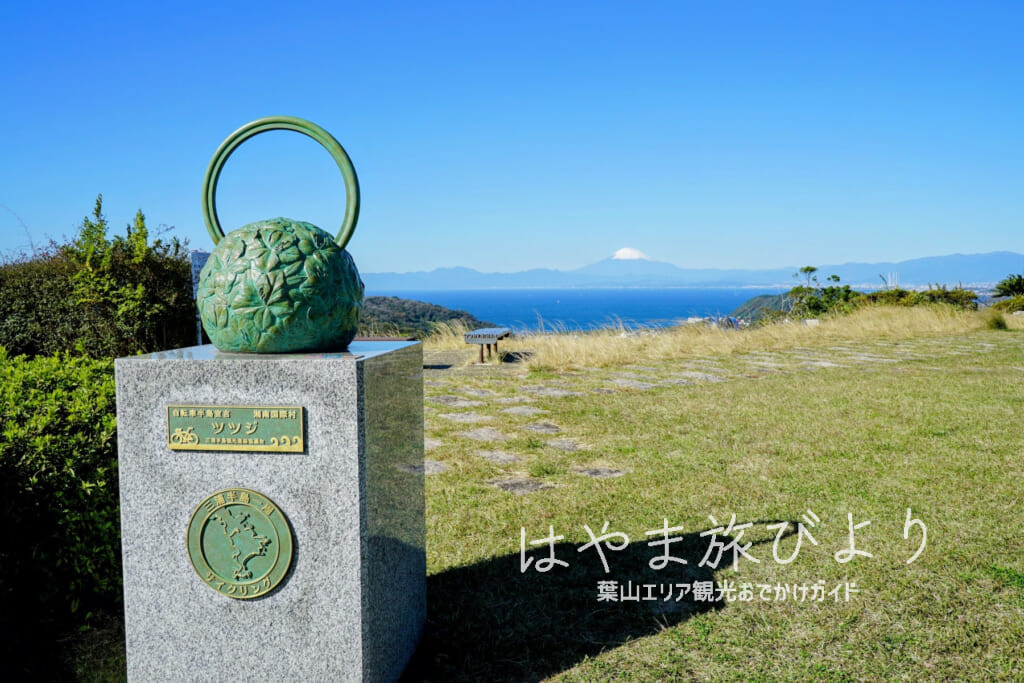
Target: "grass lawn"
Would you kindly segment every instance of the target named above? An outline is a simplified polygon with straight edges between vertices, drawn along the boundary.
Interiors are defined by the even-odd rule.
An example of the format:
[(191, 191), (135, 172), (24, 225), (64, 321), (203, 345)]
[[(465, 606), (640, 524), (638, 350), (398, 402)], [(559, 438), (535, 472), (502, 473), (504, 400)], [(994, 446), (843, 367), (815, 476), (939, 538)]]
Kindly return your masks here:
[[(1024, 512), (1020, 507), (1024, 466), (1020, 416), (1024, 405), (1024, 331), (975, 328), (903, 338), (856, 336), (844, 343), (840, 329), (809, 343), (803, 331), (799, 340), (697, 355), (686, 352), (556, 370), (520, 363), (426, 371), (428, 459), (441, 472), (426, 476), (429, 625), (407, 676), (410, 680), (681, 680), (832, 680), (933, 679), (1018, 680), (1024, 678)], [(741, 557), (734, 572), (731, 551), (716, 567), (703, 561), (714, 526), (726, 526), (735, 514), (735, 524), (752, 523), (731, 535), (759, 563)], [(654, 570), (647, 564), (667, 548), (646, 546), (667, 521), (680, 539), (667, 546), (672, 557), (685, 561)], [(578, 552), (605, 524), (630, 538), (622, 551), (602, 546), (608, 572), (594, 546)], [(90, 661), (106, 658), (110, 678), (119, 675), (116, 646), (107, 644), (79, 656), (80, 670), (97, 670)], [(598, 601), (598, 582), (610, 580), (656, 600)], [(569, 564), (541, 573), (535, 566), (550, 553), (548, 543), (528, 545), (549, 533), (565, 536), (554, 545), (555, 557)], [(697, 602), (692, 587), (708, 583), (736, 591)], [(871, 554), (840, 563), (835, 554), (850, 547), (850, 514), (855, 528), (855, 548)], [(909, 564), (923, 539), (921, 525), (906, 527), (908, 507), (927, 530), (927, 547)], [(530, 568), (521, 573), (520, 530), (525, 529)], [(816, 584), (838, 593), (812, 601)], [(804, 601), (793, 597), (793, 584), (809, 586)]]

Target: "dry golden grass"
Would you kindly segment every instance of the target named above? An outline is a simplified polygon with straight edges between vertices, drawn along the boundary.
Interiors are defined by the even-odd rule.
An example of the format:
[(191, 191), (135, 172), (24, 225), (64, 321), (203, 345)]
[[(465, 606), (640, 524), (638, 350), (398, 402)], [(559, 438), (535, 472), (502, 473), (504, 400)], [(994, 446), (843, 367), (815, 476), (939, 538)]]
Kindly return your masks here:
[[(504, 347), (509, 350), (530, 352), (527, 362), (531, 369), (560, 370), (587, 367), (602, 367), (647, 361), (668, 360), (696, 354), (727, 354), (754, 351), (765, 351), (802, 346), (814, 346), (861, 340), (894, 339), (957, 334), (984, 328), (987, 324), (983, 314), (956, 311), (948, 306), (926, 307), (874, 307), (861, 309), (851, 314), (822, 319), (820, 325), (814, 327), (796, 323), (777, 323), (740, 331), (697, 324), (658, 330), (629, 331), (621, 328), (585, 332), (526, 335), (514, 338)], [(1006, 318), (1011, 328), (1024, 328), (1024, 322)]]
[[(738, 331), (697, 324), (666, 328), (631, 330), (623, 326), (585, 332), (564, 330), (515, 336), (502, 344), (502, 350), (526, 352), (527, 367), (537, 370), (563, 370), (586, 367), (603, 367), (647, 361), (670, 360), (690, 355), (709, 355), (778, 350), (787, 348), (881, 339), (897, 340), (917, 337), (958, 334), (986, 328), (993, 311), (965, 312), (943, 305), (910, 307), (874, 306), (860, 309), (851, 314), (823, 318), (818, 326), (780, 322)], [(472, 330), (460, 321), (438, 324), (423, 341), (425, 348), (435, 350), (465, 350), (464, 334)], [(1024, 329), (1024, 316), (1005, 315), (1004, 319), (1009, 329)]]
[(364, 320), (360, 321), (357, 335), (363, 337), (402, 337), (407, 336), (403, 332), (397, 325), (377, 320)]
[(423, 340), (424, 347), (433, 350), (465, 350), (467, 346), (463, 336), (473, 329), (460, 320), (453, 320), (448, 322), (437, 323), (430, 333)]

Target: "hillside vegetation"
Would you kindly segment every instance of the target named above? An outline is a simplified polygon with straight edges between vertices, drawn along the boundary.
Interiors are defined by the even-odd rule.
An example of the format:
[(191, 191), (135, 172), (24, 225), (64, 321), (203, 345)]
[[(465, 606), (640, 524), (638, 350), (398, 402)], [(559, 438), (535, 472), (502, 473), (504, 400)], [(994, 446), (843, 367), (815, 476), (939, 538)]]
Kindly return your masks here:
[(755, 296), (748, 300), (732, 311), (731, 316), (745, 320), (759, 320), (766, 312), (773, 311), (783, 311), (787, 295), (786, 293), (774, 295), (768, 294)]
[(492, 326), (492, 324), (478, 319), (466, 311), (449, 309), (435, 304), (395, 297), (371, 296), (365, 298), (360, 320), (359, 334), (363, 336), (386, 335), (390, 336), (409, 335), (422, 339), (428, 336), (440, 323), (470, 329)]
[(854, 291), (849, 285), (840, 285), (840, 277), (834, 274), (827, 277), (825, 285), (818, 281), (818, 267), (804, 266), (793, 277), (803, 279), (802, 283), (779, 295), (761, 295), (752, 298), (733, 311), (732, 315), (748, 321), (757, 322), (818, 317), (823, 315), (848, 313), (861, 307), (881, 304), (896, 306), (916, 306), (932, 304), (944, 304), (965, 310), (977, 310), (977, 293), (959, 286), (951, 288), (936, 283), (925, 290), (915, 291), (893, 287), (871, 292)]

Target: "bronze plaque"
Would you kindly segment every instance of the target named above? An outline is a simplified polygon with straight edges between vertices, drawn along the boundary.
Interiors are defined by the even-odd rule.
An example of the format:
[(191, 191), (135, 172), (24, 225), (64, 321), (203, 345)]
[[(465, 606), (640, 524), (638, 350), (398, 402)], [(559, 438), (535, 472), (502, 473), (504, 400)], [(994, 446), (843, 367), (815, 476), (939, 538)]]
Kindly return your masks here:
[(189, 451), (283, 452), (302, 453), (305, 448), (304, 419), (304, 408), (297, 406), (246, 406), (177, 404), (167, 406), (167, 443), (170, 450)]

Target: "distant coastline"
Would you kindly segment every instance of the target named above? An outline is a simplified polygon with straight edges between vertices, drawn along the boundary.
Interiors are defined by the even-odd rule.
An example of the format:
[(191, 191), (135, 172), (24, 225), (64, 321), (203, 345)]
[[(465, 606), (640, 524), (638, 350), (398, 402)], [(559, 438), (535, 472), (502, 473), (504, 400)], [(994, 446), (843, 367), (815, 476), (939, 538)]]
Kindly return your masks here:
[(690, 287), (658, 288), (623, 287), (619, 288), (599, 288), (435, 290), (367, 290), (367, 295), (396, 297), (426, 302), (450, 309), (465, 311), (480, 319), (521, 332), (544, 330), (583, 330), (621, 326), (626, 328), (663, 327), (680, 324), (692, 317), (724, 317), (758, 294), (779, 294), (783, 288), (725, 287), (708, 288)]

